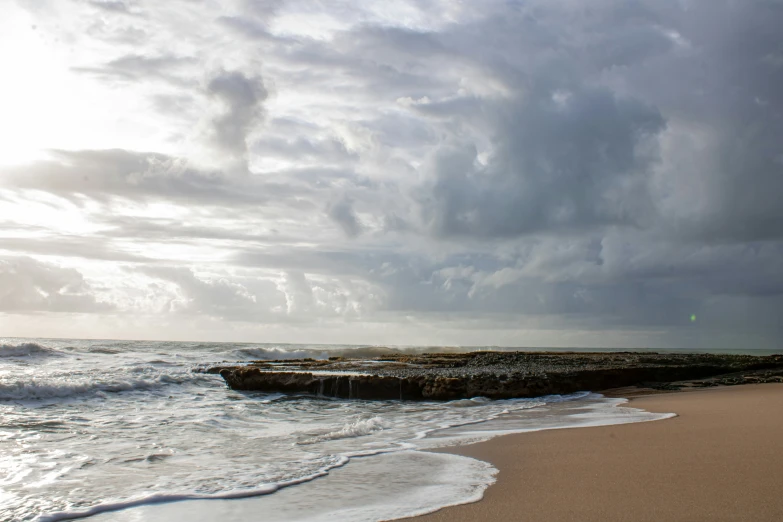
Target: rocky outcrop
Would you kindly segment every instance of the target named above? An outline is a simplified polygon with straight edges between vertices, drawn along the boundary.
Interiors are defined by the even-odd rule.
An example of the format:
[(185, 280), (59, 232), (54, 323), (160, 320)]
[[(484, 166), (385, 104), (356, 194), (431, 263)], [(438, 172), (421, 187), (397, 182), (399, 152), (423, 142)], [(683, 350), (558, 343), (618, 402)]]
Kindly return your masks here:
[(257, 362), (246, 365), (215, 367), (206, 371), (220, 374), (232, 389), (240, 390), (307, 394), (352, 399), (395, 400), (448, 400), (480, 396), (496, 399), (517, 398), (569, 393), (584, 390), (601, 390), (648, 383), (666, 383), (707, 378), (718, 375), (767, 370), (770, 374), (783, 373), (783, 355), (763, 357), (705, 354), (605, 353), (475, 352), (464, 354), (405, 355), (367, 360), (334, 359), (327, 361), (302, 360), (292, 361)]

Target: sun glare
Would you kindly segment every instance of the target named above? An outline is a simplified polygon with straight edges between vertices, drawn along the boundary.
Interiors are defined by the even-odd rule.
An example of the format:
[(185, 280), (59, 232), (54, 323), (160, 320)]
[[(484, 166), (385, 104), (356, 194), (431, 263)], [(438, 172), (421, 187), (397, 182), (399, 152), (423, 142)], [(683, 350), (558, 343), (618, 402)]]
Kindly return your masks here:
[[(39, 144), (42, 136), (52, 131), (50, 125), (56, 125), (56, 118), (46, 116), (51, 109), (52, 86), (59, 83), (61, 68), (44, 44), (27, 14), (11, 7), (0, 19), (0, 67), (4, 72), (3, 82), (0, 86), (0, 142), (0, 164), (23, 163), (37, 158), (40, 154)], [(48, 119), (49, 125), (43, 123)]]
[(18, 8), (4, 6), (0, 24), (0, 69), (4, 72), (0, 87), (0, 165), (17, 165), (45, 158), (49, 149), (77, 150), (84, 149), (126, 148), (140, 150), (160, 150), (162, 142), (160, 128), (145, 109), (144, 103), (133, 89), (115, 88), (102, 84), (89, 75), (76, 70), (86, 59), (109, 61), (113, 56), (92, 56), (93, 50), (48, 40), (29, 14)]

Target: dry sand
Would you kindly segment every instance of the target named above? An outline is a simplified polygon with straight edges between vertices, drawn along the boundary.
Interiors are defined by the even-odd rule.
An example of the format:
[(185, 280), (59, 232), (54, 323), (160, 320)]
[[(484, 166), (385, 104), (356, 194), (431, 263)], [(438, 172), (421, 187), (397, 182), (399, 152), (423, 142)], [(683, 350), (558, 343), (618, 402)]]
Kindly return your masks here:
[(681, 521), (783, 521), (783, 384), (760, 384), (656, 395), (633, 399), (630, 405), (654, 412), (676, 412), (679, 416), (673, 419), (628, 425), (556, 430), (508, 436), (461, 448), (456, 453), (491, 462), (500, 470), (498, 482), (487, 490), (484, 499), (478, 503), (447, 508), (433, 514), (415, 518), (415, 522), (460, 521), (592, 522)]

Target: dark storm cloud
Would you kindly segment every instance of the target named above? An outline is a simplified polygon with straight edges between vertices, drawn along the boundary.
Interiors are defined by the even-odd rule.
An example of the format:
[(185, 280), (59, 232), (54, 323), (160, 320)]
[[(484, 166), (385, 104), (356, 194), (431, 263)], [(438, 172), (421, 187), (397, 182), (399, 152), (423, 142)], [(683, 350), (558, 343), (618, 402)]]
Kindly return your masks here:
[(715, 241), (746, 241), (783, 239), (783, 209), (777, 196), (783, 189), (783, 160), (780, 144), (783, 139), (783, 63), (779, 59), (783, 54), (783, 41), (779, 29), (783, 21), (783, 3), (767, 1), (741, 2), (701, 2), (692, 3), (677, 24), (682, 49), (665, 61), (651, 62), (626, 80), (639, 92), (662, 108), (669, 116), (687, 126), (691, 133), (675, 134), (670, 144), (659, 186), (666, 226), (694, 237)]
[[(471, 97), (414, 105), (414, 111), (439, 117), (461, 114), (491, 132), (491, 154), (485, 164), (479, 163), (476, 145), (463, 139), (452, 141), (439, 152), (430, 166), (431, 180), (419, 196), (424, 219), (434, 233), (445, 236), (510, 237), (538, 233), (586, 230), (621, 224), (637, 226), (648, 221), (652, 207), (646, 184), (658, 159), (657, 140), (666, 127), (666, 119), (656, 106), (630, 93), (619, 94), (601, 84), (601, 74), (606, 67), (624, 66), (628, 62), (639, 63), (672, 47), (660, 28), (644, 26), (645, 18), (654, 23), (647, 11), (624, 13), (606, 9), (607, 2), (585, 8), (584, 20), (575, 21), (562, 12), (563, 5), (523, 7), (500, 16), (491, 15), (472, 26), (458, 27), (441, 39), (463, 48), (465, 57), (481, 60), (488, 75), (502, 82), (512, 94), (495, 101)], [(563, 32), (564, 16), (575, 30), (574, 34)], [(587, 30), (592, 41), (581, 41)], [(499, 55), (498, 44), (509, 52)], [(491, 41), (481, 34), (493, 34)]]
[(553, 99), (557, 94), (550, 91), (529, 93), (520, 104), (503, 106), (494, 141), (495, 151), (487, 166), (476, 167), (476, 150), (469, 145), (442, 153), (436, 160), (430, 197), (422, 202), (425, 219), (436, 233), (444, 235), (513, 236), (535, 232), (586, 229), (613, 224), (637, 225), (643, 216), (635, 215), (647, 206), (643, 183), (652, 161), (641, 149), (646, 141), (653, 139), (664, 128), (664, 120), (654, 108), (633, 99), (622, 99), (603, 89), (587, 89), (563, 94), (564, 100)]
[[(488, 71), (519, 92), (508, 102), (475, 101), (483, 111), (502, 115), (491, 122), (495, 151), (486, 166), (477, 167), (471, 143), (448, 147), (433, 164), (433, 181), (422, 204), (425, 217), (436, 232), (446, 235), (511, 236), (543, 231), (620, 224), (664, 229), (666, 234), (701, 240), (751, 241), (782, 238), (783, 212), (777, 196), (783, 189), (783, 160), (778, 145), (783, 139), (783, 74), (780, 27), (783, 22), (783, 7), (777, 2), (689, 2), (687, 8), (673, 2), (640, 2), (629, 4), (607, 1), (583, 6), (578, 21), (565, 12), (569, 3), (534, 4), (500, 18), (490, 16), (473, 27), (459, 27), (441, 39), (471, 43), (465, 56), (484, 55)], [(416, 105), (422, 113), (449, 115), (466, 105), (449, 102)], [(511, 51), (499, 60), (496, 46), (500, 42)], [(527, 31), (510, 31), (514, 25), (525, 27)], [(494, 39), (480, 38), (480, 34), (494, 34)]]

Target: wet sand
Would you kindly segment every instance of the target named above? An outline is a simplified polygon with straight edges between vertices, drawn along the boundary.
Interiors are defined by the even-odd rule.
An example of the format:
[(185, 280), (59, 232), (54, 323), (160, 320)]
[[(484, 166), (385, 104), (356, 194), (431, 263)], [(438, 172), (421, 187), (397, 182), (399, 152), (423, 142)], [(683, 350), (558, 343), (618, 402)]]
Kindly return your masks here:
[(491, 462), (500, 470), (497, 483), (489, 488), (481, 502), (448, 508), (412, 520), (418, 522), (509, 521), (639, 522), (648, 521), (783, 521), (783, 384), (761, 384), (652, 395), (633, 399), (629, 405), (654, 412), (676, 412), (677, 418), (645, 423), (548, 431), (507, 436), (457, 449), (455, 453)]

